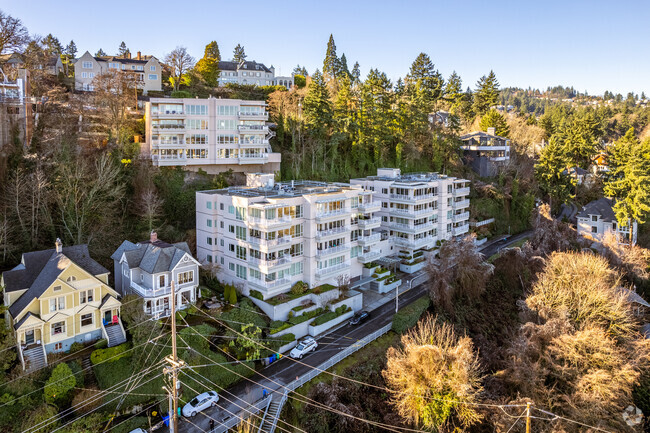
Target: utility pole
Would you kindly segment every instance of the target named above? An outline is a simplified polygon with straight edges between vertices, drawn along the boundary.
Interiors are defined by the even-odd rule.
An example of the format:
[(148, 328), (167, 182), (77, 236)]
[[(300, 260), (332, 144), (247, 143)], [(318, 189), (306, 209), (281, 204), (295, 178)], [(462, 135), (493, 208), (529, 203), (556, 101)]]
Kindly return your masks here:
[(526, 433), (530, 433), (531, 424), (530, 413), (531, 403), (529, 402), (527, 402), (526, 417)]
[(178, 371), (184, 366), (184, 362), (177, 357), (176, 336), (176, 320), (175, 315), (176, 311), (175, 306), (176, 301), (175, 296), (175, 283), (172, 279), (171, 284), (171, 328), (172, 354), (164, 359), (170, 364), (163, 369), (163, 373), (172, 376), (172, 383), (171, 390), (167, 390), (170, 396), (170, 433), (178, 433), (178, 390), (180, 386), (180, 382), (178, 380)]

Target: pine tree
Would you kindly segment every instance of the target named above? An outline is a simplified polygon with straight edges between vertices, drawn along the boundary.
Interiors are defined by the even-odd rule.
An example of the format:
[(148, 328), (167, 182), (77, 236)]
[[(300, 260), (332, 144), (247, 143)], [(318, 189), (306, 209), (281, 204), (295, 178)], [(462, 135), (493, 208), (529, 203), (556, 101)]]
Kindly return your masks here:
[(96, 57), (100, 57), (107, 56), (107, 55), (104, 51), (104, 50), (100, 48), (95, 54)]
[(494, 127), (496, 135), (503, 137), (508, 137), (510, 130), (506, 118), (500, 113), (496, 110), (492, 109), (487, 112), (481, 119), (479, 124), (481, 131), (486, 131), (490, 127)]
[[(642, 144), (636, 139), (634, 128), (630, 128), (623, 138), (617, 141), (609, 151), (610, 170), (610, 176), (604, 188), (605, 194), (616, 199), (614, 209), (617, 219), (622, 226), (629, 226), (634, 222), (643, 223), (650, 212), (650, 140), (646, 139)], [(634, 230), (629, 230), (631, 242)]]
[(564, 152), (562, 144), (558, 141), (557, 137), (552, 137), (548, 144), (542, 151), (538, 162), (535, 167), (536, 176), (539, 186), (543, 193), (549, 197), (549, 203), (553, 206), (554, 199), (559, 203), (564, 203), (571, 197), (571, 193), (575, 185), (575, 181), (566, 171), (569, 161)]
[(299, 64), (294, 68), (293, 73), (295, 75), (303, 75), (301, 76), (306, 77), (309, 75), (307, 70), (305, 67), (301, 67)]
[(428, 105), (435, 103), (442, 95), (444, 81), (441, 75), (436, 69), (429, 56), (424, 53), (420, 53), (412, 64), (409, 73), (406, 77), (406, 85), (411, 93), (416, 92), (422, 93), (422, 102)]
[(63, 52), (63, 48), (61, 44), (58, 39), (51, 34), (49, 34), (43, 39), (42, 44), (46, 55), (61, 55)]
[(245, 61), (247, 56), (245, 52), (244, 48), (245, 47), (240, 44), (239, 44), (234, 48), (233, 55), (233, 61), (238, 62), (236, 63), (241, 63)]
[(488, 76), (481, 77), (477, 83), (477, 89), (474, 95), (474, 109), (477, 114), (481, 115), (487, 112), (490, 107), (497, 105), (499, 94), (499, 83), (496, 78), (495, 73), (491, 70)]
[(340, 71), (341, 74), (349, 77), (350, 76), (350, 72), (348, 68), (347, 61), (345, 54), (343, 53), (339, 61)]
[(218, 87), (219, 71), (219, 63), (221, 59), (218, 45), (216, 41), (211, 41), (205, 48), (203, 57), (196, 63), (195, 68), (196, 71), (206, 85), (212, 87)]
[(316, 70), (308, 87), (308, 91), (305, 97), (303, 105), (303, 111), (308, 125), (321, 132), (331, 123), (332, 117), (332, 107), (330, 101), (329, 93), (323, 76), (318, 69)]
[(361, 76), (360, 70), (360, 66), (358, 62), (355, 62), (355, 63), (352, 70), (350, 75), (351, 75), (352, 84), (357, 86), (360, 82), (360, 74)]
[(327, 45), (327, 49), (323, 65), (323, 75), (326, 80), (337, 78), (339, 74), (340, 70), (340, 60), (337, 56), (336, 51), (336, 46), (332, 34), (331, 34)]
[(76, 45), (72, 39), (66, 48), (65, 53), (70, 59), (74, 59), (76, 55), (77, 51), (77, 49)]
[(117, 57), (126, 57), (126, 55), (130, 52), (126, 45), (124, 41), (122, 41), (118, 49)]

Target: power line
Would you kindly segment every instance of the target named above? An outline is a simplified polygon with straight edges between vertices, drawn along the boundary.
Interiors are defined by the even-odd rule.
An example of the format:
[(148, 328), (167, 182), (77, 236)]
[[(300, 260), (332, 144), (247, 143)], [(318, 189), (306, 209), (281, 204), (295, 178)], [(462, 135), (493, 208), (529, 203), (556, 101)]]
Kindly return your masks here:
[(552, 417), (554, 417), (548, 421), (553, 421), (559, 419), (585, 427), (589, 428), (606, 433), (616, 433), (614, 432), (590, 425), (571, 419), (555, 414), (551, 412), (547, 411), (534, 407), (534, 409)]

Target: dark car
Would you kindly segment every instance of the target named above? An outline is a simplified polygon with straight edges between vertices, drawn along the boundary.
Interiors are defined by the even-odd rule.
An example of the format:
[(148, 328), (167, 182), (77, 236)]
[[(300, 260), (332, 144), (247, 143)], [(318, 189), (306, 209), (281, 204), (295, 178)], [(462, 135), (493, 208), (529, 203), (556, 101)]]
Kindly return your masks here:
[(363, 311), (359, 312), (353, 316), (349, 323), (351, 325), (357, 325), (365, 321), (369, 318), (369, 313), (366, 311)]

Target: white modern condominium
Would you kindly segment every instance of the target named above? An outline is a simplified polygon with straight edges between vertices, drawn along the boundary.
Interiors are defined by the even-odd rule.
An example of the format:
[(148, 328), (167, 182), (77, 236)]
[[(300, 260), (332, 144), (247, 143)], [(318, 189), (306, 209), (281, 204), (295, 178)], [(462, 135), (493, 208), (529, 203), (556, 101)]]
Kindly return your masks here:
[(400, 169), (378, 169), (377, 176), (349, 180), (351, 184), (374, 192), (374, 198), (381, 207), (377, 214), (381, 219), (381, 228), (389, 232), (391, 241), (397, 249), (410, 252), (425, 248), (434, 248), (439, 241), (466, 234), (469, 230), (469, 181), (432, 173), (417, 173), (401, 174)]
[(260, 292), (265, 299), (287, 292), (296, 281), (305, 281), (312, 287), (328, 283), (336, 286), (342, 275), (354, 280), (362, 275), (363, 265), (383, 256), (379, 246), (381, 235), (378, 231), (380, 219), (373, 214), (379, 210), (379, 204), (372, 201), (373, 192), (347, 184), (314, 182), (310, 181), (275, 183), (271, 174), (248, 174), (247, 186), (196, 192), (197, 255), (200, 262), (216, 264), (220, 281), (239, 285), (245, 294), (254, 289)]
[(280, 169), (280, 154), (271, 152), (269, 140), (273, 134), (266, 123), (268, 117), (265, 101), (249, 101), (211, 98), (204, 99), (192, 99), (152, 98), (146, 105), (145, 111), (146, 127), (146, 150), (150, 155), (155, 166), (181, 166), (194, 171), (201, 169), (210, 174), (224, 172), (230, 169), (237, 173), (258, 172), (272, 173)]

